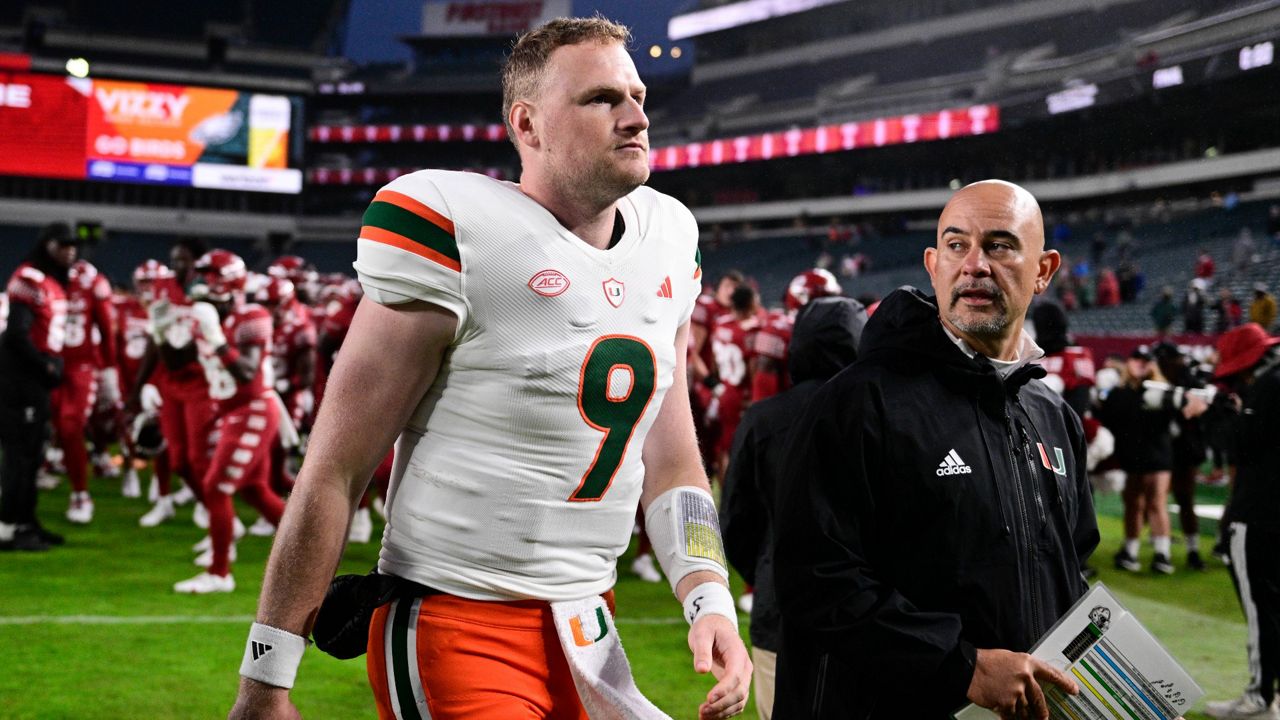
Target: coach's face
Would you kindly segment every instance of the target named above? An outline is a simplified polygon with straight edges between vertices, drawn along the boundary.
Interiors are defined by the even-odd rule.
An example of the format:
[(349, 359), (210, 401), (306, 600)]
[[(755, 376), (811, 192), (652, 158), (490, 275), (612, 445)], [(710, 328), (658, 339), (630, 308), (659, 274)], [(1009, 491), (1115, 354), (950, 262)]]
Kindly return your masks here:
[(965, 187), (953, 196), (939, 217), (936, 247), (926, 249), (924, 261), (937, 297), (941, 320), (951, 331), (983, 354), (1003, 359), (1017, 350), (1016, 340), (1021, 331), (1025, 314), (1033, 296), (1044, 291), (1061, 261), (1057, 251), (1044, 251), (1043, 221), (1037, 203), (1025, 189), (1000, 181), (985, 181)]
[(588, 42), (556, 48), (550, 56), (538, 97), (532, 104), (532, 117), (538, 146), (535, 161), (542, 163), (547, 174), (559, 187), (570, 188), (572, 192), (597, 194), (604, 203), (612, 202), (645, 182), (649, 175), (647, 127), (649, 123), (643, 108), (646, 90), (629, 55), (621, 44)]

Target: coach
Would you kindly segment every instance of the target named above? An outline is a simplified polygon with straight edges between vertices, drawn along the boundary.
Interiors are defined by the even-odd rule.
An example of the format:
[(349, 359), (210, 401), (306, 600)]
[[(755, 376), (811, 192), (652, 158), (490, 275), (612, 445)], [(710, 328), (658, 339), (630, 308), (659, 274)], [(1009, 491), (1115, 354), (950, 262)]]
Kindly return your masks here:
[(1045, 371), (1031, 361), (1044, 354), (1022, 330), (1031, 296), (1044, 292), (1061, 261), (1057, 252), (1044, 250), (1043, 221), (1036, 200), (1022, 188), (1002, 181), (983, 181), (958, 190), (941, 213), (936, 244), (923, 254), (937, 299), (904, 287), (885, 298), (863, 332), (858, 363), (835, 377), (808, 408), (790, 447), (792, 491), (779, 497), (775, 569), (783, 622), (774, 718), (942, 718), (970, 701), (1010, 718), (1048, 718), (1043, 691), (1051, 684), (1073, 693), (1078, 689), (1066, 675), (1025, 653), (1087, 589), (1079, 570), (1099, 540), (1086, 476), (1081, 421), (1059, 396), (1037, 380)]

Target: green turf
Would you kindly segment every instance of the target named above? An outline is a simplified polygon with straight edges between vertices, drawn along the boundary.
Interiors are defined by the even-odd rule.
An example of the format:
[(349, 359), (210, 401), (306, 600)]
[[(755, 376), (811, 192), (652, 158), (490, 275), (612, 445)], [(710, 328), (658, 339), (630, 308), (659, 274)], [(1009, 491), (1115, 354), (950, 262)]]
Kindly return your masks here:
[[(97, 516), (90, 527), (71, 526), (61, 517), (67, 501), (66, 486), (41, 494), (41, 517), (49, 528), (67, 535), (68, 546), (41, 554), (0, 554), (0, 718), (223, 718), (233, 701), (245, 633), (254, 610), (270, 539), (248, 537), (241, 541), (235, 571), (238, 589), (230, 595), (180, 596), (171, 592), (171, 583), (195, 575), (190, 548), (203, 534), (190, 523), (190, 508), (180, 509), (177, 521), (145, 531), (135, 521), (147, 508), (146, 502), (119, 498), (116, 483), (94, 481)], [(1096, 562), (1101, 576), (1215, 698), (1235, 696), (1245, 682), (1243, 622), (1225, 569), (1214, 560), (1205, 574), (1181, 569), (1172, 577), (1122, 573), (1111, 568), (1110, 558), (1120, 541), (1119, 520), (1104, 514), (1100, 520), (1104, 540)], [(655, 703), (676, 718), (693, 718), (713, 680), (695, 675), (686, 642), (687, 629), (666, 584), (645, 584), (622, 570), (617, 588), (618, 622), (639, 686)], [(306, 653), (293, 696), (304, 716), (314, 718), (374, 718), (362, 659), (340, 662), (313, 650)], [(168, 618), (162, 624), (11, 623), (14, 617), (80, 616)], [(376, 545), (350, 547), (341, 571), (366, 572), (376, 560)], [(241, 518), (251, 523), (253, 514), (241, 507)]]

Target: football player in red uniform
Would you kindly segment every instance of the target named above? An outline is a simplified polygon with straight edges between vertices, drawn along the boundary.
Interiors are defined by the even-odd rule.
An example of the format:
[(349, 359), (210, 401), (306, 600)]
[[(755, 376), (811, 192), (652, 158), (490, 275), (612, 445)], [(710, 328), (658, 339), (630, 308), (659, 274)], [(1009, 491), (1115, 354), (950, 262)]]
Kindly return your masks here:
[(172, 517), (172, 505), (181, 505), (185, 494), (203, 503), (203, 491), (200, 483), (208, 463), (210, 436), (213, 430), (214, 408), (205, 374), (198, 361), (195, 337), (197, 329), (191, 314), (191, 302), (184, 289), (195, 280), (193, 266), (204, 246), (196, 239), (183, 239), (171, 249), (169, 266), (174, 278), (156, 278), (153, 299), (148, 305), (149, 345), (132, 388), (127, 406), (132, 414), (143, 411), (142, 393), (149, 379), (162, 399), (159, 410), (161, 432), (165, 438), (170, 469), (186, 482), (187, 492), (170, 494), (164, 477), (158, 477), (159, 497), (153, 511), (162, 516)]
[(789, 377), (787, 365), (788, 351), (795, 317), (799, 310), (815, 298), (841, 295), (843, 291), (833, 274), (823, 268), (815, 268), (801, 273), (791, 280), (784, 297), (785, 308), (780, 311), (772, 311), (754, 336), (751, 398), (755, 402), (772, 396), (789, 387)]
[(69, 270), (77, 255), (76, 239), (66, 224), (56, 223), (45, 227), (27, 260), (17, 267), (5, 289), (11, 306), (0, 350), (0, 454), (0, 550), (42, 551), (63, 542), (63, 537), (43, 529), (36, 518), (37, 491), (36, 480), (50, 417), (50, 391), (61, 381), (63, 366), (61, 355), (66, 319), (66, 288)]
[(279, 429), (280, 417), (273, 391), (267, 385), (273, 328), (271, 313), (260, 305), (245, 302), (245, 283), (248, 275), (243, 259), (227, 250), (214, 249), (196, 262), (196, 269), (207, 288), (206, 301), (192, 304), (192, 314), (198, 327), (199, 360), (205, 372), (211, 398), (217, 403), (217, 441), (203, 481), (204, 502), (208, 510), (211, 551), (207, 571), (174, 585), (175, 592), (200, 594), (233, 591), (236, 585), (230, 572), (234, 518), (233, 495), (237, 493), (273, 525), (278, 525), (284, 508), (283, 500), (269, 488), (270, 448)]
[(92, 521), (94, 508), (87, 486), (89, 459), (86, 438), (86, 428), (100, 391), (119, 402), (119, 376), (114, 366), (104, 367), (104, 358), (114, 359), (116, 334), (110, 282), (93, 265), (84, 260), (79, 260), (70, 267), (68, 289), (66, 330), (62, 352), (64, 367), (64, 381), (53, 394), (54, 422), (57, 444), (61, 447), (72, 490), (66, 518), (73, 523), (86, 524)]
[(756, 290), (748, 284), (741, 284), (731, 294), (731, 313), (718, 319), (712, 331), (711, 340), (719, 383), (714, 387), (707, 415), (718, 423), (718, 431), (715, 436), (713, 454), (717, 474), (725, 468), (733, 437), (742, 413), (751, 401), (751, 366), (754, 337), (765, 319)]
[[(127, 384), (126, 396), (140, 398), (140, 406), (134, 416), (127, 419), (124, 444), (127, 473), (135, 474), (134, 461), (140, 454), (135, 444), (133, 428), (145, 426), (153, 418), (158, 425), (161, 399), (157, 385), (163, 384), (164, 365), (155, 363), (147, 378), (139, 378), (151, 342), (148, 307), (176, 291), (176, 277), (171, 269), (151, 258), (136, 268), (132, 276), (135, 295), (124, 295), (117, 309), (120, 327), (119, 364), (122, 377)], [(153, 455), (152, 493), (147, 494), (156, 505), (138, 520), (141, 527), (153, 527), (175, 516), (170, 498), (171, 470), (167, 449), (161, 449)]]
[[(272, 276), (259, 290), (257, 300), (272, 313), (274, 328), (271, 362), (275, 389), (283, 400), (293, 426), (301, 432), (309, 428), (314, 413), (315, 403), (314, 392), (317, 334), (310, 308), (297, 299), (295, 285), (287, 278)], [(291, 491), (293, 479), (288, 473), (286, 457), (288, 449), (279, 441), (273, 444), (271, 485), (280, 495)]]

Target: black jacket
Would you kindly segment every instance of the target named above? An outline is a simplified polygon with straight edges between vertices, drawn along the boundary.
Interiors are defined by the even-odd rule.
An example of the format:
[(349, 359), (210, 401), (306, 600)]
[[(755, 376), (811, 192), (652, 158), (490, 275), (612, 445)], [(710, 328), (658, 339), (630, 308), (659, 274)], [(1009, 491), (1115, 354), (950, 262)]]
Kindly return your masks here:
[(970, 359), (944, 334), (934, 300), (906, 287), (887, 296), (869, 322), (862, 338), (859, 361), (826, 384), (806, 411), (787, 453), (789, 492), (779, 494), (775, 556), (776, 585), (783, 618), (774, 718), (942, 718), (965, 703), (977, 647), (1026, 651), (1087, 588), (1078, 570), (1099, 541), (1085, 470), (1083, 432), (1078, 418), (1057, 395), (1035, 379), (1045, 374), (1037, 364), (1023, 366), (1003, 380), (985, 358)]
[(1230, 520), (1247, 524), (1251, 529), (1280, 532), (1280, 443), (1276, 442), (1276, 428), (1280, 426), (1280, 355), (1271, 354), (1255, 371), (1256, 380), (1242, 391), (1243, 410), (1234, 423), (1237, 471), (1230, 507)]
[(855, 300), (835, 297), (815, 299), (803, 308), (796, 319), (789, 350), (789, 372), (793, 386), (785, 392), (752, 405), (744, 415), (735, 434), (721, 498), (720, 520), (726, 554), (733, 567), (755, 588), (750, 627), (750, 640), (754, 647), (777, 652), (780, 617), (775, 600), (773, 577), (772, 526), (776, 489), (785, 470), (783, 458), (789, 431), (796, 423), (804, 407), (825, 381), (857, 359), (858, 341), (867, 319), (863, 306)]
[(1165, 405), (1157, 409), (1149, 409), (1145, 406), (1142, 389), (1122, 385), (1112, 389), (1098, 409), (1097, 417), (1115, 436), (1115, 457), (1121, 468), (1128, 474), (1140, 474), (1173, 470), (1174, 450), (1171, 425), (1179, 414), (1172, 404), (1172, 394), (1167, 393)]

